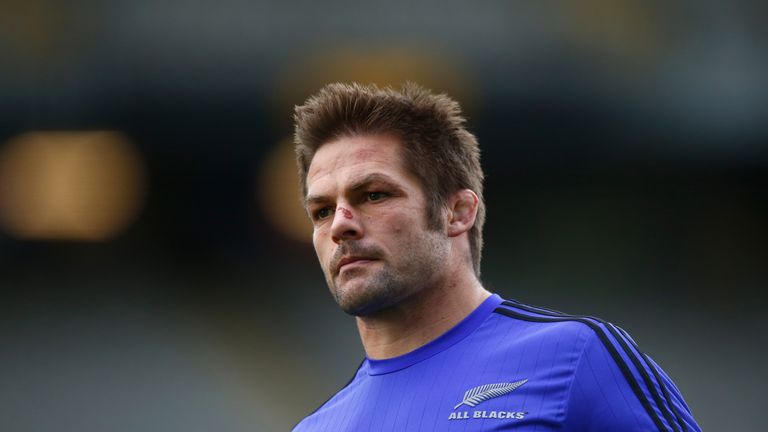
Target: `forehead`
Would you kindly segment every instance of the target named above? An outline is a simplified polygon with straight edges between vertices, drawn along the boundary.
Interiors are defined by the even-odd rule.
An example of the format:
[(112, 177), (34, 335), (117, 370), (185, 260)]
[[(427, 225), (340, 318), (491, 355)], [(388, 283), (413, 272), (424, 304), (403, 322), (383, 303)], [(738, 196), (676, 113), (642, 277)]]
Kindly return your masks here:
[(307, 188), (311, 189), (312, 185), (325, 180), (364, 175), (376, 172), (382, 172), (397, 177), (411, 177), (406, 173), (402, 159), (402, 144), (398, 137), (391, 135), (355, 135), (357, 136), (341, 137), (328, 142), (319, 147), (312, 160), (307, 175)]

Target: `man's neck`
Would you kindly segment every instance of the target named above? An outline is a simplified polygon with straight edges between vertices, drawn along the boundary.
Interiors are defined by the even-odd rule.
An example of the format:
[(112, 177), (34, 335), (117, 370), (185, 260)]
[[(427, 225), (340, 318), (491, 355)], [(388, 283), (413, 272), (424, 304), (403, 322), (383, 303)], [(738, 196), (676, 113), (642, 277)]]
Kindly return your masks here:
[(463, 278), (455, 279), (450, 283), (432, 287), (427, 287), (402, 303), (371, 316), (357, 318), (358, 329), (368, 358), (377, 359), (386, 359), (400, 356), (416, 349), (439, 337), (466, 317), (490, 296), (473, 274), (469, 275)]

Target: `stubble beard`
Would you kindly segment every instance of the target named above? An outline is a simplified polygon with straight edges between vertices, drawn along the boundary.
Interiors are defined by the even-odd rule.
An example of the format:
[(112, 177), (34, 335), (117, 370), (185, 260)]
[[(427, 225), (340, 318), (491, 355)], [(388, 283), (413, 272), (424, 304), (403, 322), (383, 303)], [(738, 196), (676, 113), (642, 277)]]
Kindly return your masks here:
[[(401, 249), (402, 255), (398, 257), (390, 257), (386, 260), (373, 261), (362, 268), (355, 268), (347, 270), (344, 275), (338, 275), (333, 279), (326, 270), (326, 277), (331, 293), (341, 309), (348, 314), (361, 317), (370, 316), (399, 304), (430, 286), (443, 270), (448, 254), (449, 247), (437, 231), (427, 230), (423, 235), (408, 242)], [(366, 267), (374, 265), (382, 267), (374, 270)], [(355, 250), (355, 245), (348, 248)]]

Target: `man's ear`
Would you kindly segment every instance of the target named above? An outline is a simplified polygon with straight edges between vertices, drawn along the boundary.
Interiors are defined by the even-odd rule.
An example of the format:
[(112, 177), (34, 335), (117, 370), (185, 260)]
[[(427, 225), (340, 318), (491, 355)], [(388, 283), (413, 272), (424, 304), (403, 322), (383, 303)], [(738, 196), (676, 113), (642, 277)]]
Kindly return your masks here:
[(449, 237), (456, 237), (470, 230), (474, 225), (478, 209), (479, 199), (475, 193), (469, 189), (463, 189), (454, 193), (448, 200), (448, 217), (447, 232)]

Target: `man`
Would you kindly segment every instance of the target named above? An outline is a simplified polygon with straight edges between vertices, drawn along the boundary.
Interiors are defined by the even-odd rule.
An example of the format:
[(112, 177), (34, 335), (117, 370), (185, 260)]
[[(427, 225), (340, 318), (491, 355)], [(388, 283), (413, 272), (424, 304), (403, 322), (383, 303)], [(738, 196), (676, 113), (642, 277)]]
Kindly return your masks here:
[(314, 226), (313, 243), (332, 295), (344, 311), (355, 316), (366, 356), (351, 382), (296, 426), (294, 431), (488, 431), (492, 430), (543, 431), (551, 430), (586, 431), (694, 431), (699, 429), (678, 390), (660, 368), (640, 350), (622, 329), (594, 318), (573, 316), (503, 300), (484, 289), (479, 279), (485, 209), (482, 196), (483, 175), (476, 138), (465, 129), (458, 104), (444, 95), (435, 95), (411, 83), (398, 90), (356, 85), (330, 84), (296, 110), (296, 150), (306, 209)]

